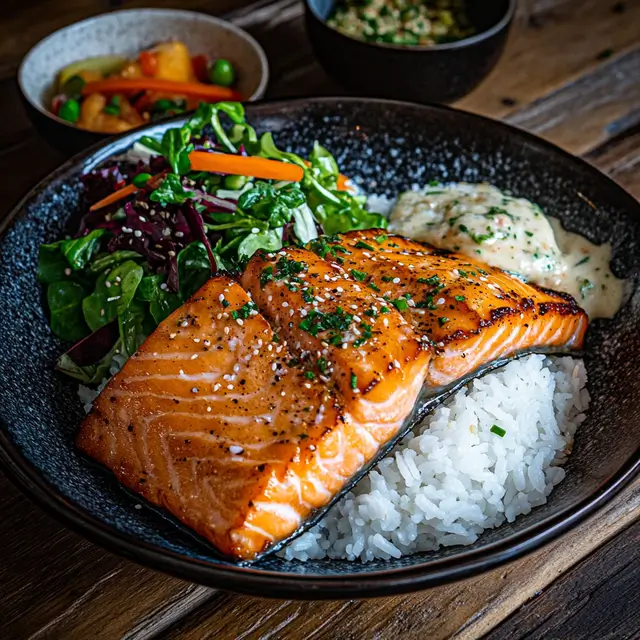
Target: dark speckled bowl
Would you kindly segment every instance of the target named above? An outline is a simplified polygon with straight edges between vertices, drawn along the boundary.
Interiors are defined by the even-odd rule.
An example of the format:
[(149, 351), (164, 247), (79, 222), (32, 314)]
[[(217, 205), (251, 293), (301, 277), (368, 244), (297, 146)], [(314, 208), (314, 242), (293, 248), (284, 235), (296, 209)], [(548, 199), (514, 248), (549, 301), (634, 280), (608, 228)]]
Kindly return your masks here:
[(54, 360), (64, 347), (50, 333), (36, 276), (37, 245), (59, 238), (79, 205), (81, 173), (129, 146), (140, 132), (110, 142), (74, 158), (37, 186), (15, 209), (0, 243), (0, 293), (2, 301), (0, 336), (0, 461), (8, 474), (31, 497), (65, 523), (97, 543), (134, 560), (193, 581), (253, 594), (293, 598), (329, 598), (371, 596), (414, 590), (465, 577), (517, 557), (555, 537), (609, 500), (640, 468), (640, 377), (637, 373), (640, 334), (640, 205), (619, 187), (589, 165), (532, 136), (499, 123), (449, 109), (361, 99), (316, 99), (249, 105), (248, 117), (259, 131), (272, 130), (279, 144), (306, 154), (316, 138), (336, 154), (342, 170), (369, 192), (393, 195), (413, 183), (440, 180), (487, 181), (539, 203), (550, 215), (558, 216), (569, 230), (580, 232), (596, 242), (613, 242), (613, 272), (630, 280), (631, 297), (612, 321), (595, 322), (589, 330), (585, 354), (592, 400), (588, 420), (580, 427), (565, 479), (552, 494), (548, 503), (509, 525), (487, 532), (473, 545), (367, 564), (332, 561), (290, 563), (271, 556), (249, 567), (239, 567), (219, 559), (213, 550), (168, 516), (140, 504), (137, 499), (119, 487), (111, 475), (78, 454), (72, 440), (83, 414), (74, 383), (53, 372)]
[(337, 82), (361, 95), (424, 102), (447, 103), (455, 101), (472, 91), (491, 71), (501, 55), (515, 11), (516, 0), (471, 0), (467, 1), (469, 17), (476, 30), (475, 34), (459, 41), (432, 46), (403, 46), (391, 44), (366, 42), (344, 34), (326, 24), (336, 4), (336, 0), (304, 0), (307, 31), (315, 53), (324, 68)]

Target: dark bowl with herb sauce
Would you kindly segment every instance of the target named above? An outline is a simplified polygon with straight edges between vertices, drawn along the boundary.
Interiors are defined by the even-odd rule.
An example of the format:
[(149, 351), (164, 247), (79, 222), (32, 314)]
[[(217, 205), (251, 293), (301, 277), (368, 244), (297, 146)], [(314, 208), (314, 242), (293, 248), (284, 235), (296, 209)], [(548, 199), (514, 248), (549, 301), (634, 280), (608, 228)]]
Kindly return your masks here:
[(516, 7), (516, 0), (468, 0), (464, 4), (464, 17), (466, 23), (460, 33), (469, 35), (451, 41), (446, 37), (435, 37), (432, 44), (415, 44), (420, 38), (395, 37), (391, 34), (376, 34), (376, 20), (369, 21), (372, 26), (367, 36), (348, 34), (334, 26), (336, 13), (342, 5), (334, 0), (305, 0), (305, 16), (307, 31), (316, 56), (329, 75), (345, 88), (364, 95), (422, 102), (450, 103), (468, 94), (486, 77), (496, 64), (503, 50)]

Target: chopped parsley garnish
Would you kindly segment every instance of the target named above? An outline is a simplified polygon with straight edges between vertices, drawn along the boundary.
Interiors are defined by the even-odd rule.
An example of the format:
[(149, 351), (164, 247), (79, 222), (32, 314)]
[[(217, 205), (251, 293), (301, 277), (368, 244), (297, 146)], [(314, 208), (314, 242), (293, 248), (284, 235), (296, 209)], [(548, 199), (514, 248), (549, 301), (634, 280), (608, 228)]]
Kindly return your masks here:
[(489, 431), (501, 437), (504, 437), (506, 434), (506, 430), (495, 424), (493, 424)]
[(237, 310), (232, 311), (231, 315), (233, 319), (247, 319), (251, 314), (252, 316), (252, 311), (257, 311), (257, 305), (252, 301), (250, 301)]
[(350, 383), (351, 389), (355, 390), (356, 388), (357, 390), (357, 384), (358, 380), (357, 379), (357, 375), (352, 373), (351, 376)]
[(369, 276), (366, 272), (355, 270), (357, 269), (351, 269), (350, 272), (353, 277), (357, 280), (362, 282), (363, 281)]
[(461, 302), (465, 301), (465, 296), (459, 295), (455, 295), (454, 297), (456, 301)]
[(322, 357), (317, 360), (317, 365), (319, 370), (324, 374), (327, 372), (328, 368), (328, 361), (323, 357)]
[(260, 277), (260, 285), (263, 290), (269, 281), (273, 280), (273, 271), (274, 271), (272, 266), (269, 266), (262, 270)]
[(364, 249), (372, 251), (375, 251), (375, 248), (361, 240), (359, 240), (354, 246), (356, 247), (354, 248)]
[(380, 313), (382, 314), (386, 314), (390, 313), (390, 309), (388, 307), (384, 306), (383, 306), (381, 307), (380, 308)]
[(382, 276), (382, 281), (386, 283), (392, 282), (393, 280), (393, 278), (389, 276)]
[(307, 288), (302, 291), (302, 296), (303, 300), (307, 303), (312, 303), (314, 299), (313, 290), (312, 288)]
[(438, 319), (440, 326), (444, 326), (445, 324), (449, 322), (450, 319), (447, 317), (439, 317)]
[(533, 237), (534, 235), (534, 233), (527, 230), (525, 230), (525, 234), (529, 237)]
[(431, 286), (436, 286), (440, 283), (439, 276), (435, 275), (428, 278), (418, 278), (417, 281), (420, 284), (425, 284)]
[(337, 244), (329, 244), (329, 242), (337, 242), (340, 238), (337, 236), (329, 236), (325, 237), (320, 237), (309, 242), (309, 249), (323, 259), (325, 259), (327, 255), (331, 255), (341, 265), (345, 260), (338, 255), (338, 253), (349, 254), (350, 252), (344, 246)]
[(466, 278), (468, 277), (468, 273), (465, 271), (459, 269), (458, 272), (461, 278)]
[(583, 300), (586, 299), (588, 293), (593, 287), (594, 289), (594, 285), (590, 280), (586, 279), (585, 279), (580, 282), (580, 293)]
[(287, 278), (291, 278), (308, 269), (306, 263), (282, 256), (276, 264), (275, 279), (280, 280)]
[(221, 301), (222, 306), (225, 308), (226, 308), (230, 306), (230, 303), (224, 297)]
[(382, 244), (383, 243), (388, 239), (388, 235), (380, 235), (376, 237), (375, 240), (378, 244)]
[(354, 347), (359, 347), (363, 345), (368, 340), (372, 338), (372, 326), (363, 322), (358, 326), (361, 331), (361, 337), (354, 341)]
[(335, 332), (347, 331), (352, 321), (353, 316), (345, 311), (339, 306), (335, 312), (325, 313), (319, 311), (313, 310), (300, 322), (299, 326), (302, 330), (306, 331), (315, 337), (321, 332), (328, 331), (334, 332), (330, 337), (329, 340), (332, 344), (338, 343), (342, 341), (342, 336)]
[(408, 310), (409, 306), (405, 298), (398, 298), (400, 299), (391, 300), (391, 304), (399, 311), (404, 311)]
[(316, 378), (315, 373), (314, 373), (311, 371), (306, 371), (304, 374), (305, 378), (312, 380)]
[(576, 267), (586, 263), (590, 260), (590, 256), (586, 256), (575, 264)]
[(380, 288), (372, 282), (369, 282), (368, 285), (370, 288), (376, 292), (380, 292)]

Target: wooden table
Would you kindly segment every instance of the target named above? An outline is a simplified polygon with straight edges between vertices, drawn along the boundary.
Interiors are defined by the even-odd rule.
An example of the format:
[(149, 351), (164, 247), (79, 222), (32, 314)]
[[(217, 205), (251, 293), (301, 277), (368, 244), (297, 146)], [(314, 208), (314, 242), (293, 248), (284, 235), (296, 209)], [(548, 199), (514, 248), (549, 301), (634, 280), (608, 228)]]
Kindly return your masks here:
[[(612, 503), (562, 539), (521, 560), (478, 577), (418, 594), (366, 601), (304, 602), (260, 600), (189, 584), (121, 560), (67, 531), (31, 504), (0, 475), (0, 639), (108, 639), (297, 638), (474, 638), (485, 634), (490, 638), (640, 638), (640, 481), (626, 488)], [(522, 3), (505, 54), (488, 81), (456, 106), (506, 121), (539, 134), (595, 164), (638, 197), (640, 193), (640, 0), (536, 0)], [(0, 8), (0, 218), (31, 185), (61, 162), (62, 156), (47, 146), (32, 130), (18, 100), (14, 76), (21, 56), (38, 40), (60, 26), (123, 4), (94, 0), (22, 0)], [(270, 57), (272, 76), (268, 97), (346, 93), (329, 80), (314, 59), (303, 29), (301, 4), (296, 0), (263, 0), (247, 6), (247, 0), (186, 0), (151, 3), (223, 14), (256, 36)], [(126, 6), (149, 5), (143, 2), (124, 2)]]

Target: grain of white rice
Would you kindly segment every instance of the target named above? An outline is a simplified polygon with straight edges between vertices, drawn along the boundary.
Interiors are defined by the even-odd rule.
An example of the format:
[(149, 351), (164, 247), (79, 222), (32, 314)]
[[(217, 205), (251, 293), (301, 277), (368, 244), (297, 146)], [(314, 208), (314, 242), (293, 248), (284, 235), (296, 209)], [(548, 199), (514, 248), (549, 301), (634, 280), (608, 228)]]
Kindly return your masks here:
[[(560, 465), (566, 461), (576, 430), (584, 419), (589, 400), (583, 361), (568, 357), (552, 359), (532, 354), (470, 383), (429, 416), (336, 505), (320, 523), (287, 546), (279, 555), (290, 560), (333, 558), (367, 561), (379, 558), (389, 559), (446, 546), (474, 543), (484, 530), (509, 522), (545, 502), (553, 489), (566, 475)], [(490, 430), (494, 424), (507, 431), (503, 438)]]

